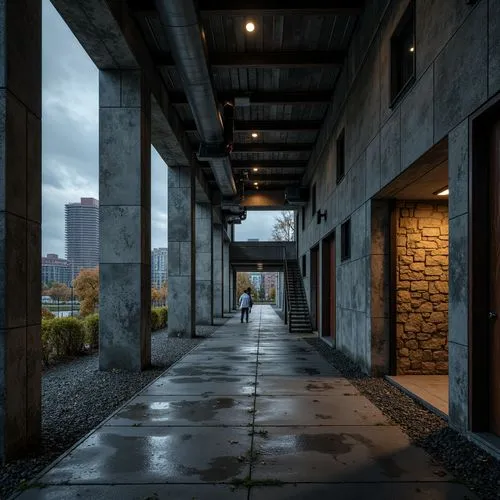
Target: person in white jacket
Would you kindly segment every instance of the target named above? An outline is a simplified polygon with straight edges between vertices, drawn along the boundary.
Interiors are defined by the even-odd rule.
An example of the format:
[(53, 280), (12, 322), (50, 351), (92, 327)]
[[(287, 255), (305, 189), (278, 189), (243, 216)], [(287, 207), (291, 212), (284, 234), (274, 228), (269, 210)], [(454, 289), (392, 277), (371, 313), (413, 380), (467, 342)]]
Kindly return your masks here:
[(248, 323), (248, 317), (249, 309), (251, 301), (249, 294), (245, 291), (246, 292), (243, 292), (239, 299), (239, 305), (241, 312), (241, 322), (242, 324), (244, 320), (244, 316), (246, 319), (246, 323)]

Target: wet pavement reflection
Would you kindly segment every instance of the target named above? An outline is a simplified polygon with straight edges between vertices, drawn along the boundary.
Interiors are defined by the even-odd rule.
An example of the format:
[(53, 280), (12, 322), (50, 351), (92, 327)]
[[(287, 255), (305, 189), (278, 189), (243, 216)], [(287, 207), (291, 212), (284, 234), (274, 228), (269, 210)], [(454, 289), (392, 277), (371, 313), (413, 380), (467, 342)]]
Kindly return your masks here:
[(271, 306), (255, 306), (248, 324), (241, 324), (236, 315), (217, 331), (110, 417), (90, 435), (49, 468), (33, 486), (20, 494), (21, 499), (57, 499), (80, 498), (129, 500), (134, 499), (251, 499), (274, 500), (332, 498), (339, 500), (402, 498), (411, 500), (426, 499), (475, 498), (473, 494), (434, 464), (423, 450), (411, 444), (409, 438), (301, 338), (290, 334)]

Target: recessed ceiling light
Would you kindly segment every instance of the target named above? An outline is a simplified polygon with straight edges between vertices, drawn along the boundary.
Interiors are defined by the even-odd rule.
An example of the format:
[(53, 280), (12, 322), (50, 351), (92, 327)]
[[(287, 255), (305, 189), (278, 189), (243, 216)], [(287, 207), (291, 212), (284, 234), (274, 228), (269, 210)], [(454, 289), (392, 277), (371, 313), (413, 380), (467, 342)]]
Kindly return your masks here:
[(251, 22), (247, 22), (245, 27), (248, 33), (249, 32), (253, 32), (255, 29), (255, 25), (254, 23), (250, 21)]
[(254, 186), (258, 186), (258, 182), (254, 182)]
[(254, 132), (250, 135), (254, 138), (257, 138), (258, 137), (258, 133), (256, 132)]
[(434, 195), (441, 196), (445, 196), (449, 195), (449, 190), (448, 186), (446, 186), (433, 193)]
[(256, 166), (254, 169), (253, 167), (253, 171), (256, 172), (259, 170)]

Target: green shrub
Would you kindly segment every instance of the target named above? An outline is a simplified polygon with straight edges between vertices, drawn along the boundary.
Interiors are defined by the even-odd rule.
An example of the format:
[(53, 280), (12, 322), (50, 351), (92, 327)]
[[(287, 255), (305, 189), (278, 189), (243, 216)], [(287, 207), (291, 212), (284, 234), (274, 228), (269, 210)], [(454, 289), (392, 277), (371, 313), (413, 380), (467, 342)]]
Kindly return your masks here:
[(85, 336), (85, 343), (89, 344), (92, 347), (97, 347), (99, 343), (99, 314), (91, 314), (84, 318), (83, 322), (84, 326)]
[(53, 354), (54, 348), (52, 340), (52, 319), (42, 319), (41, 328), (41, 339), (42, 359), (45, 365), (49, 365), (48, 364)]
[(159, 314), (160, 312), (161, 319), (160, 324), (161, 322), (161, 327), (159, 328), (166, 328), (168, 323), (168, 308), (166, 307), (161, 307), (157, 309), (159, 309)]
[(82, 321), (71, 317), (67, 317), (65, 318), (58, 318), (51, 320), (52, 322), (51, 335), (55, 352), (57, 357), (66, 356), (74, 356), (80, 354), (83, 350), (85, 338), (85, 333)]
[(47, 319), (45, 320), (53, 319), (55, 318), (55, 314), (53, 314), (50, 310), (46, 308), (42, 308), (41, 311), (41, 315), (42, 319)]
[(161, 319), (160, 314), (157, 308), (152, 308), (151, 311), (151, 330), (154, 331), (159, 329), (160, 327), (160, 323)]

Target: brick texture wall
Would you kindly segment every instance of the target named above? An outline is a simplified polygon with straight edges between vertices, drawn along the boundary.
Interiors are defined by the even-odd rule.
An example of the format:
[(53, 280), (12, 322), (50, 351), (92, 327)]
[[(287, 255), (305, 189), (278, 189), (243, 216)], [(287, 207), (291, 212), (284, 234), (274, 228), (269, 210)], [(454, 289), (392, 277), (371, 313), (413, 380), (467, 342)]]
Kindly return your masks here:
[(397, 208), (399, 213), (397, 232), (397, 374), (448, 374), (448, 368), (448, 205), (434, 203), (422, 203), (398, 202)]

